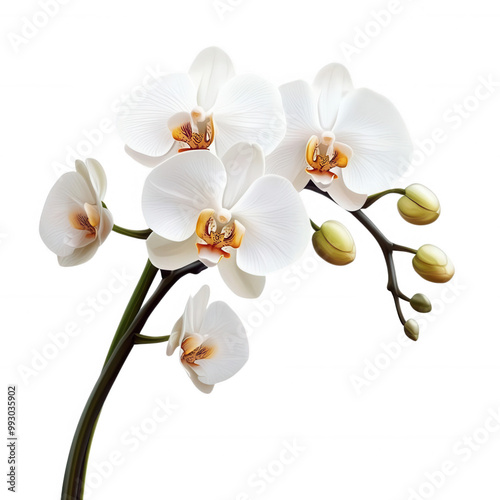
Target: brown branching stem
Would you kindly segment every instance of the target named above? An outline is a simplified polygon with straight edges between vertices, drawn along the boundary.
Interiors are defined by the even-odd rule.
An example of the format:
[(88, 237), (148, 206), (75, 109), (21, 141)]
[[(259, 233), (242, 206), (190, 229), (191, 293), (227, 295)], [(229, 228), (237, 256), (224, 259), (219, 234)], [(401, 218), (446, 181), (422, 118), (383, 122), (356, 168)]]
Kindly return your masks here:
[[(387, 288), (392, 295), (394, 300), (395, 306), (400, 322), (404, 325), (406, 320), (402, 311), (400, 300), (410, 301), (410, 299), (404, 294), (401, 291), (398, 284), (393, 255), (395, 251), (413, 253), (417, 252), (413, 249), (391, 242), (378, 228), (364, 212), (361, 208), (360, 210), (348, 212), (359, 221), (373, 236), (379, 245), (383, 253), (387, 268), (388, 276)], [(318, 188), (315, 184), (310, 181), (305, 189), (309, 190), (322, 195), (333, 201), (327, 193)]]

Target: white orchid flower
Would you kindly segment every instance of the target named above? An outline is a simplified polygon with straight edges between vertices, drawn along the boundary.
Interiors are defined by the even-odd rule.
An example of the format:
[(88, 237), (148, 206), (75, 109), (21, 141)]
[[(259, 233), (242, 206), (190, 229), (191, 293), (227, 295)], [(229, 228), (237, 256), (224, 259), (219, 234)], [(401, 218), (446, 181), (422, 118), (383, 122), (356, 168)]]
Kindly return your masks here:
[(174, 326), (167, 347), (167, 355), (171, 356), (180, 345), (181, 349), (180, 359), (190, 378), (198, 389), (205, 393), (210, 393), (215, 384), (228, 379), (237, 373), (247, 361), (249, 356), (249, 347), (245, 329), (240, 319), (226, 303), (218, 301), (213, 303), (207, 308), (210, 292), (209, 288), (205, 284), (195, 296), (189, 298), (184, 313)]
[(41, 237), (46, 246), (58, 256), (59, 265), (67, 267), (81, 264), (92, 258), (111, 231), (113, 226), (112, 214), (102, 206), (102, 200), (105, 194), (107, 184), (105, 172), (100, 164), (95, 160), (87, 158), (86, 163), (76, 160), (76, 171), (66, 173), (58, 180), (49, 193), (42, 212), (39, 229)]
[(264, 288), (265, 275), (287, 266), (299, 258), (307, 245), (310, 237), (309, 219), (299, 195), (290, 182), (282, 177), (271, 175), (263, 176), (265, 168), (262, 149), (257, 145), (237, 144), (224, 155), (222, 161), (208, 151), (193, 151), (178, 154), (153, 170), (146, 180), (143, 195), (143, 212), (147, 223), (154, 232), (146, 241), (150, 259), (156, 267), (167, 270), (177, 269), (198, 259), (208, 266), (218, 265), (222, 278), (235, 293), (243, 297), (258, 297)]
[(276, 87), (262, 78), (252, 75), (235, 75), (233, 64), (226, 53), (214, 46), (204, 50), (198, 55), (187, 74), (172, 74), (162, 77), (146, 90), (141, 98), (134, 98), (123, 104), (118, 112), (117, 121), (118, 132), (128, 147), (130, 155), (149, 166), (155, 166), (181, 149), (207, 149), (213, 142), (218, 155), (222, 156), (235, 144), (242, 141), (258, 143), (267, 155), (278, 145), (284, 136), (286, 125), (280, 93)]
[(405, 125), (398, 111), (386, 98), (367, 89), (353, 89), (351, 78), (345, 67), (339, 64), (329, 64), (319, 72), (312, 86), (303, 81), (291, 82), (280, 87), (288, 126), (284, 140), (266, 160), (267, 172), (284, 176), (292, 181), (297, 190), (302, 190), (311, 178), (320, 189), (329, 193), (332, 199), (344, 208), (351, 211), (362, 207), (369, 193), (389, 188), (394, 180), (401, 176), (408, 164), (412, 149), (412, 144)]

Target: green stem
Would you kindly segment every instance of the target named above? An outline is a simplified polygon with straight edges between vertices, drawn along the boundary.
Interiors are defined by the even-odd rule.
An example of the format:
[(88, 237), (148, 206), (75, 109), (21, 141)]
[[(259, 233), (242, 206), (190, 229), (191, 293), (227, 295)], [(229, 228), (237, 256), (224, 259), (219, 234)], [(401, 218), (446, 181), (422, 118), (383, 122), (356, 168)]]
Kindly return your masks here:
[(148, 238), (152, 232), (152, 230), (151, 229), (141, 230), (131, 230), (115, 225), (114, 224), (112, 230), (117, 233), (120, 234), (130, 237), (138, 239), (142, 239), (144, 240)]
[(321, 228), (310, 219), (310, 223), (312, 228), (316, 231), (319, 231)]
[[(105, 366), (122, 337), (141, 308), (153, 282), (159, 270), (148, 260), (143, 272), (133, 293), (126, 308), (119, 324), (105, 360), (104, 365)], [(97, 425), (98, 420), (97, 418), (88, 443), (86, 453), (81, 474), (82, 482), (82, 497), (86, 477), (90, 450)]]
[(365, 203), (362, 208), (367, 208), (369, 207), (381, 198), (389, 194), (399, 194), (404, 195), (406, 191), (405, 192), (405, 189), (398, 188), (394, 188), (396, 189), (391, 189), (378, 193), (368, 196), (368, 197)]
[(143, 345), (144, 344), (153, 344), (162, 343), (168, 341), (170, 337), (170, 335), (155, 337), (147, 336), (140, 334), (136, 334), (135, 339), (135, 344), (139, 345), (139, 344)]
[(167, 293), (179, 279), (189, 273), (196, 274), (207, 268), (198, 261), (165, 275), (155, 292), (135, 317), (126, 331), (121, 337), (113, 352), (109, 357), (91, 394), (78, 424), (69, 455), (64, 479), (61, 500), (83, 500), (83, 478), (81, 474), (84, 468), (84, 463), (89, 453), (89, 443), (104, 403), (118, 375), (133, 347), (136, 334), (140, 333), (151, 314)]
[[(139, 239), (147, 239), (152, 232), (152, 229), (140, 230), (130, 230), (114, 224), (112, 230), (117, 233), (127, 236)], [(104, 201), (101, 201), (102, 206), (107, 209), (108, 208)]]
[(105, 366), (111, 355), (133, 320), (137, 315), (142, 306), (152, 284), (159, 270), (148, 260), (143, 272), (140, 278), (122, 317), (110, 346), (104, 365)]
[(404, 252), (414, 254), (418, 253), (416, 252), (418, 251), (412, 248), (408, 247), (397, 244), (393, 244), (393, 250), (396, 251)]

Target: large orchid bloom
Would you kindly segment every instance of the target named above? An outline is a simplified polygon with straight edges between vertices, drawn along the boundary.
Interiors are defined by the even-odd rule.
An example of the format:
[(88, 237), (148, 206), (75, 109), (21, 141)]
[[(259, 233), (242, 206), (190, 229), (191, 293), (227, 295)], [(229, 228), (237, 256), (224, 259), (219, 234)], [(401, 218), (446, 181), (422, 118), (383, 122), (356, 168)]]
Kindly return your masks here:
[(209, 286), (203, 286), (195, 296), (189, 298), (184, 313), (174, 326), (167, 347), (167, 355), (171, 356), (180, 345), (182, 351), (180, 357), (181, 362), (195, 386), (204, 393), (210, 393), (215, 384), (228, 379), (237, 373), (247, 361), (249, 356), (249, 348), (245, 329), (240, 319), (226, 303), (218, 301), (213, 303), (207, 308), (210, 293)]
[(227, 152), (221, 160), (208, 151), (193, 151), (181, 153), (169, 159), (152, 171), (146, 180), (143, 196), (143, 212), (147, 223), (154, 232), (147, 241), (148, 252), (152, 263), (159, 268), (169, 270), (177, 269), (199, 259), (208, 266), (218, 265), (222, 278), (235, 293), (244, 297), (258, 297), (262, 291), (265, 283), (265, 275), (289, 265), (301, 255), (308, 243), (310, 230), (308, 216), (298, 194), (290, 182), (282, 177), (271, 175), (263, 176), (265, 168), (262, 149), (257, 145), (237, 144)]
[(102, 206), (102, 200), (105, 194), (107, 182), (103, 168), (96, 160), (88, 159), (85, 164), (81, 160), (76, 161), (76, 171), (66, 173), (58, 180), (49, 193), (41, 215), (40, 226), (40, 235), (46, 246), (58, 256), (60, 266), (73, 266), (81, 264), (89, 260), (111, 232), (113, 225), (111, 213)]
[(207, 149), (213, 144), (219, 157), (223, 155), (235, 144), (242, 141), (260, 144), (266, 155), (275, 149), (284, 136), (286, 125), (280, 94), (277, 88), (262, 78), (251, 75), (235, 75), (233, 65), (227, 54), (218, 48), (212, 47), (201, 52), (192, 64), (188, 74), (170, 74), (158, 80), (146, 91), (142, 98), (125, 103), (118, 113), (117, 128), (123, 140), (131, 150), (131, 156), (150, 166), (155, 166), (168, 157), (183, 149)]
[(412, 151), (412, 145), (405, 125), (398, 111), (385, 97), (366, 89), (354, 89), (349, 73), (341, 64), (329, 64), (319, 72), (312, 86), (303, 81), (295, 81), (280, 87), (288, 126), (284, 140), (267, 159), (267, 172), (284, 176), (290, 180), (299, 192), (312, 179), (316, 186), (329, 193), (333, 200), (347, 210), (358, 210), (365, 203), (368, 193), (389, 188), (394, 180), (401, 176)]

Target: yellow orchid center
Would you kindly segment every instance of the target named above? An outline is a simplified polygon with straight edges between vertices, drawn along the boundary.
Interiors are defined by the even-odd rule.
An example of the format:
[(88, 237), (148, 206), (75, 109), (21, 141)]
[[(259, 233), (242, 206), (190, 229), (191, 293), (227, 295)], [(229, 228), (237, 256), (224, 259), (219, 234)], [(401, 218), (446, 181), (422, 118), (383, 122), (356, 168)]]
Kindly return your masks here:
[(198, 360), (209, 359), (213, 357), (216, 351), (215, 346), (204, 346), (203, 343), (200, 344), (198, 339), (192, 336), (185, 338), (181, 345), (183, 352), (181, 357), (181, 361), (185, 362), (193, 366), (198, 366), (197, 362)]
[(70, 214), (69, 219), (72, 226), (76, 229), (84, 231), (88, 231), (87, 232), (86, 238), (95, 238), (97, 233), (97, 229), (100, 223), (100, 217), (98, 207), (95, 205), (91, 205), (85, 202), (84, 207), (84, 211), (77, 211)]
[(315, 171), (317, 173), (332, 177), (335, 179), (339, 177), (330, 170), (336, 167), (343, 168), (347, 166), (349, 159), (335, 144), (335, 138), (333, 134), (325, 132), (320, 139), (316, 136), (312, 136), (309, 141), (306, 148), (306, 160), (308, 164), (306, 171), (310, 172)]
[(211, 260), (217, 262), (222, 258), (229, 258), (230, 254), (223, 248), (239, 248), (245, 233), (245, 227), (236, 220), (230, 222), (232, 217), (231, 213), (227, 210), (223, 209), (217, 213), (211, 209), (206, 209), (201, 212), (198, 219), (196, 227), (196, 234), (204, 243), (197, 243), (198, 253)]
[(208, 149), (214, 139), (214, 127), (212, 115), (207, 116), (204, 110), (200, 107), (196, 107), (191, 111), (190, 120), (177, 126), (172, 129), (172, 137), (177, 141), (185, 143), (188, 147), (179, 149), (179, 152), (200, 149)]

